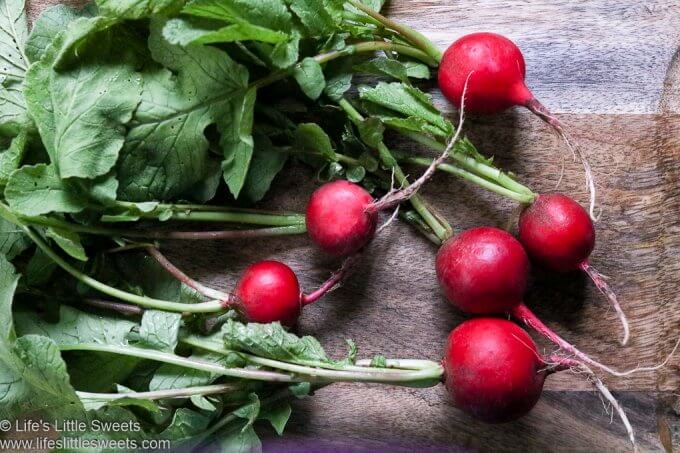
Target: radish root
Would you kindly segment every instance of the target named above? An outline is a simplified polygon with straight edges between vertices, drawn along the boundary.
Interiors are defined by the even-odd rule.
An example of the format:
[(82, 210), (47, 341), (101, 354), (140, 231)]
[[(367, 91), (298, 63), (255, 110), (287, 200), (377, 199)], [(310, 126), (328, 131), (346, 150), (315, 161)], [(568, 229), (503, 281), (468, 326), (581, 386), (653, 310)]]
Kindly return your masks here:
[(618, 371), (599, 362), (582, 352), (573, 345), (565, 340), (547, 326), (524, 304), (520, 304), (510, 311), (510, 315), (530, 327), (556, 345), (564, 352), (577, 358), (584, 363), (598, 368), (614, 376), (621, 377), (627, 376), (639, 372), (652, 372), (664, 367), (668, 363), (675, 353), (680, 345), (680, 337), (676, 342), (674, 347), (662, 363), (652, 366), (641, 366), (625, 371)]
[(622, 309), (615, 293), (607, 283), (601, 273), (594, 268), (585, 260), (579, 267), (588, 275), (599, 290), (606, 297), (610, 304), (614, 308), (623, 328), (623, 337), (620, 343), (625, 346), (629, 340), (629, 324), (626, 316)]
[[(553, 368), (549, 371), (569, 370), (578, 373), (582, 373), (586, 375), (588, 380), (593, 384), (604, 400), (608, 402), (617, 414), (625, 427), (629, 439), (633, 447), (634, 452), (639, 451), (636, 441), (634, 430), (623, 408), (599, 377), (586, 365), (578, 361), (554, 355), (549, 357), (546, 363)], [(609, 414), (609, 410), (605, 407), (605, 411)]]
[(438, 166), (445, 162), (458, 140), (464, 123), (464, 103), (469, 80), (473, 72), (470, 72), (467, 77), (462, 94), (458, 125), (454, 135), (450, 139), (441, 155), (432, 161), (423, 174), (408, 187), (397, 190), (392, 190), (385, 195), (380, 199), (372, 203), (367, 209), (372, 212), (378, 212), (390, 208), (410, 199), (432, 176), (435, 172)]
[[(564, 129), (563, 124), (543, 105), (537, 99), (533, 98), (525, 105), (529, 110), (551, 126), (554, 130), (564, 142), (573, 155), (574, 159), (580, 161), (583, 167), (585, 175), (586, 189), (589, 195), (589, 215), (594, 222), (599, 219), (599, 214), (595, 215), (596, 197), (596, 188), (591, 167), (583, 152), (578, 144), (573, 143), (571, 139)], [(562, 172), (564, 171), (564, 167), (562, 167)], [(559, 177), (561, 182), (562, 176)]]

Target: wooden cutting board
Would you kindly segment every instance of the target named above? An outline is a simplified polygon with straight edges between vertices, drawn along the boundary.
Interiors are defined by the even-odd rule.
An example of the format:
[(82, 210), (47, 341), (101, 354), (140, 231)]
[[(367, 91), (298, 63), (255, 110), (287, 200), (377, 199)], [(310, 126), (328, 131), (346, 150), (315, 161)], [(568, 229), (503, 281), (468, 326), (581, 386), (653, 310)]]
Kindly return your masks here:
[[(591, 283), (578, 274), (558, 276), (537, 272), (527, 301), (550, 326), (585, 351), (620, 369), (662, 362), (680, 334), (680, 66), (680, 4), (677, 0), (637, 1), (609, 1), (393, 0), (386, 14), (422, 31), (444, 48), (463, 33), (494, 30), (515, 40), (525, 52), (528, 84), (538, 98), (560, 116), (587, 153), (597, 181), (602, 215), (597, 225), (598, 242), (591, 263), (608, 276), (631, 322), (631, 343), (625, 348), (618, 345), (621, 332), (616, 319)], [(630, 448), (620, 421), (611, 419), (589, 384), (576, 374), (561, 373), (548, 379), (544, 396), (532, 413), (515, 423), (491, 426), (476, 422), (449, 405), (444, 388), (412, 389), (340, 384), (321, 390), (312, 398), (297, 402), (289, 431), (281, 440), (271, 433), (264, 447), (273, 450), (290, 448), (393, 451), (438, 450), (626, 451)], [(435, 248), (407, 226), (396, 223), (374, 241), (355, 275), (346, 285), (305, 311), (298, 331), (317, 336), (331, 352), (342, 354), (345, 338), (355, 339), (363, 356), (379, 353), (392, 357), (439, 359), (447, 333), (465, 318), (442, 300), (434, 276)], [(586, 203), (582, 172), (555, 136), (537, 119), (519, 109), (492, 118), (468, 117), (466, 131), (480, 149), (537, 191), (554, 191), (564, 159), (565, 175), (559, 188)], [(299, 273), (302, 285), (310, 289), (325, 279), (338, 264), (315, 250), (305, 237), (231, 243), (168, 244), (168, 254), (194, 276), (221, 288), (231, 288), (239, 272), (256, 259), (273, 258), (287, 262)], [(680, 449), (680, 354), (660, 371), (621, 378), (603, 378), (626, 408), (644, 451)], [(507, 226), (517, 218), (514, 206), (493, 195), (440, 174), (424, 193), (458, 230), (481, 225)], [(265, 206), (301, 210), (316, 185), (306, 170), (293, 167), (279, 178)], [(30, 18), (34, 18), (51, 0), (29, 0)], [(440, 108), (451, 111), (434, 89)], [(394, 146), (413, 147), (412, 143), (400, 142)], [(553, 347), (539, 341), (546, 352)]]

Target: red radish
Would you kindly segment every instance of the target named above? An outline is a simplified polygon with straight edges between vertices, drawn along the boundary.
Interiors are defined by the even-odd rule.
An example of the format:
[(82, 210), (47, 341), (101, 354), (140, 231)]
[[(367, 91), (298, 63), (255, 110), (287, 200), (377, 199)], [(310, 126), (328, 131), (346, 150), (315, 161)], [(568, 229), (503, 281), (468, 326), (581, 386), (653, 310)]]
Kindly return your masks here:
[(468, 230), (449, 240), (441, 247), (436, 260), (436, 269), (439, 282), (448, 300), (463, 312), (471, 314), (509, 314), (537, 331), (565, 351), (577, 357), (584, 362), (614, 374), (618, 372), (594, 360), (576, 348), (542, 323), (536, 316), (523, 302), (529, 276), (529, 260), (521, 243), (506, 231), (491, 227), (481, 227)]
[(578, 156), (585, 170), (586, 180), (591, 199), (590, 215), (594, 217), (595, 188), (590, 167), (580, 149), (572, 144), (561, 122), (544, 106), (535, 98), (525, 83), (526, 68), (524, 58), (519, 48), (509, 38), (493, 33), (484, 32), (465, 35), (453, 43), (444, 54), (439, 68), (438, 79), (439, 88), (448, 100), (460, 107), (463, 93), (468, 75), (469, 81), (464, 101), (466, 110), (474, 113), (493, 114), (498, 113), (512, 106), (524, 106), (550, 125), (562, 138), (573, 153)]
[(311, 197), (306, 210), (306, 223), (309, 236), (321, 249), (330, 254), (338, 256), (346, 256), (357, 252), (367, 244), (373, 236), (376, 228), (378, 212), (370, 208), (374, 201), (373, 197), (359, 185), (343, 180), (338, 180), (324, 185), (315, 191)]
[(601, 292), (607, 297), (621, 321), (624, 331), (622, 343), (626, 344), (629, 338), (629, 325), (616, 296), (599, 272), (589, 264), (588, 258), (595, 245), (595, 233), (593, 224), (587, 213), (576, 201), (562, 194), (544, 194), (538, 196), (536, 200), (522, 212), (519, 222), (519, 239), (533, 261), (552, 270), (563, 272), (573, 271), (579, 269), (587, 273)]
[(279, 321), (285, 325), (291, 326), (295, 324), (300, 313), (301, 307), (301, 295), (299, 283), (297, 277), (290, 267), (278, 261), (262, 261), (249, 266), (241, 277), (233, 294), (239, 299), (238, 306), (248, 320), (260, 323), (268, 323)]
[(445, 385), (455, 405), (469, 415), (489, 423), (498, 423), (512, 421), (528, 413), (539, 400), (546, 377), (554, 372), (572, 370), (585, 373), (607, 401), (611, 403), (624, 423), (631, 442), (635, 445), (634, 433), (624, 411), (602, 382), (585, 366), (577, 361), (557, 356), (542, 358), (532, 338), (522, 329), (512, 322), (497, 318), (476, 318), (462, 323), (450, 333), (444, 355)]
[(491, 423), (506, 422), (519, 418), (529, 412), (539, 400), (547, 373), (546, 365), (541, 359), (533, 340), (524, 330), (510, 321), (494, 318), (476, 318), (463, 323), (451, 332), (448, 338), (444, 361), (446, 386), (455, 405), (462, 410), (478, 419)]
[(448, 300), (455, 301), (455, 305), (464, 312), (472, 314), (493, 314), (502, 313), (523, 302), (529, 273), (529, 260), (521, 244), (513, 237), (503, 230), (487, 227), (480, 227), (465, 231), (442, 245), (436, 257), (436, 269), (439, 282)]
[(302, 307), (315, 302), (341, 283), (352, 267), (356, 257), (346, 258), (341, 268), (312, 293), (301, 293), (299, 282), (293, 270), (285, 264), (274, 260), (266, 260), (255, 263), (245, 270), (232, 294), (207, 287), (188, 276), (171, 262), (156, 247), (147, 247), (147, 251), (163, 268), (180, 281), (203, 295), (222, 301), (225, 309), (232, 307), (237, 309), (248, 322), (266, 323), (277, 322), (290, 327), (295, 325), (300, 314)]

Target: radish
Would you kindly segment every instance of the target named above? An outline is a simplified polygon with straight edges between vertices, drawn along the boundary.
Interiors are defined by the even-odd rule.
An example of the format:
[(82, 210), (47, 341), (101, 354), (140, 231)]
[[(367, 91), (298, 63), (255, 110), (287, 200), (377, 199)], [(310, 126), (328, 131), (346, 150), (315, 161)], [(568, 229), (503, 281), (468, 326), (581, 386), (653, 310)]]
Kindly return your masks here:
[(595, 366), (613, 374), (620, 373), (594, 360), (579, 350), (542, 323), (530, 309), (522, 302), (529, 277), (529, 260), (521, 243), (506, 231), (490, 227), (480, 227), (468, 230), (449, 240), (440, 249), (436, 258), (436, 270), (439, 282), (448, 300), (463, 312), (471, 314), (508, 314), (528, 325), (565, 351), (586, 363)]
[(438, 85), (445, 97), (459, 108), (467, 77), (472, 73), (465, 98), (465, 107), (468, 112), (487, 114), (498, 113), (512, 106), (523, 106), (527, 108), (552, 127), (565, 142), (574, 155), (578, 155), (585, 171), (586, 182), (590, 197), (590, 214), (594, 219), (595, 189), (590, 166), (580, 149), (572, 144), (564, 129), (563, 124), (544, 106), (535, 98), (525, 83), (526, 68), (524, 58), (519, 48), (509, 38), (493, 33), (484, 32), (468, 34), (458, 39), (447, 49), (442, 58), (438, 74)]
[(588, 258), (595, 245), (595, 233), (593, 224), (587, 213), (576, 201), (562, 194), (544, 194), (538, 196), (536, 200), (521, 213), (519, 223), (519, 239), (533, 261), (552, 270), (566, 272), (580, 269), (590, 277), (597, 287), (607, 298), (615, 310), (623, 326), (624, 332), (622, 344), (627, 344), (629, 337), (629, 327), (628, 322), (615, 294), (598, 271), (589, 264)]
[(365, 246), (373, 236), (376, 228), (379, 212), (372, 208), (374, 199), (368, 192), (358, 185), (344, 180), (338, 180), (323, 185), (312, 194), (306, 210), (306, 222), (308, 234), (314, 243), (327, 253), (337, 256), (345, 256), (355, 253)]
[(233, 293), (227, 293), (206, 286), (188, 276), (171, 262), (156, 247), (145, 247), (149, 254), (169, 273), (187, 286), (208, 297), (223, 301), (224, 308), (235, 308), (248, 322), (265, 323), (279, 322), (288, 327), (294, 326), (297, 322), (303, 306), (316, 302), (342, 282), (350, 270), (357, 256), (346, 258), (340, 269), (336, 272), (317, 289), (310, 293), (302, 293), (297, 276), (289, 266), (278, 261), (266, 260), (255, 263), (248, 267), (241, 276)]
[(557, 356), (542, 358), (532, 338), (520, 327), (509, 321), (496, 318), (476, 318), (462, 323), (450, 333), (444, 355), (445, 385), (455, 405), (466, 413), (485, 422), (496, 423), (512, 421), (528, 413), (538, 402), (547, 376), (558, 371), (572, 370), (586, 374), (607, 401), (614, 407), (625, 426), (631, 441), (635, 447), (634, 432), (623, 409), (605, 386), (588, 367), (577, 361)]

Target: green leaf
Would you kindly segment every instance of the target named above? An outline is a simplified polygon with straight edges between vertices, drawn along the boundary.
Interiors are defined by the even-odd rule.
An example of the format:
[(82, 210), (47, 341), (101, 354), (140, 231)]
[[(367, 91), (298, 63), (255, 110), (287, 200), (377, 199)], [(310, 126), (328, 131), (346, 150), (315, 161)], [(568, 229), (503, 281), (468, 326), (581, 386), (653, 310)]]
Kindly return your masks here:
[(74, 258), (81, 261), (87, 261), (88, 258), (79, 238), (78, 234), (71, 231), (53, 228), (48, 228), (46, 231), (46, 237), (53, 239), (56, 244), (69, 255)]
[(393, 58), (380, 57), (369, 60), (355, 66), (355, 70), (375, 75), (391, 77), (399, 80), (403, 82), (408, 82), (408, 77), (427, 79), (430, 77), (429, 69), (425, 64), (410, 62), (402, 62)]
[(169, 426), (160, 434), (160, 438), (167, 439), (177, 442), (192, 438), (203, 432), (208, 426), (210, 422), (210, 418), (198, 412), (183, 408), (177, 409)]
[(186, 14), (207, 18), (220, 20), (232, 23), (247, 23), (273, 30), (277, 30), (288, 33), (292, 27), (292, 17), (283, 0), (193, 0), (186, 5), (182, 12)]
[(269, 57), (273, 65), (283, 69), (288, 68), (298, 61), (299, 57), (300, 34), (294, 33), (291, 39), (285, 42), (279, 43), (275, 45), (269, 54)]
[[(30, 113), (36, 121), (46, 148), (61, 177), (94, 178), (108, 173), (116, 162), (123, 144), (125, 135), (125, 125), (132, 117), (133, 112), (140, 100), (140, 81), (127, 57), (111, 51), (120, 43), (115, 42), (121, 30), (108, 28), (112, 25), (103, 18), (81, 18), (71, 22), (69, 28), (58, 35), (39, 61), (32, 66), (27, 76), (26, 95)], [(70, 54), (71, 48), (76, 47), (79, 60), (76, 65), (56, 72), (51, 66)], [(91, 51), (92, 43), (96, 39), (100, 52)], [(90, 47), (86, 52), (85, 39)]]
[(366, 174), (366, 169), (361, 166), (354, 166), (347, 169), (346, 174), (346, 179), (351, 182), (356, 183), (361, 182), (364, 178)]
[(333, 0), (290, 0), (290, 8), (295, 13), (307, 30), (310, 35), (315, 36), (328, 36), (338, 29), (340, 24), (342, 12), (341, 3)]
[(293, 76), (300, 86), (303, 92), (311, 99), (316, 100), (322, 93), (326, 83), (325, 82), (323, 71), (319, 63), (313, 58), (307, 57), (299, 64), (294, 69)]
[(311, 384), (308, 382), (303, 382), (299, 383), (293, 384), (288, 387), (289, 390), (295, 397), (300, 398), (310, 395), (311, 391)]
[(332, 363), (319, 343), (314, 337), (309, 336), (299, 337), (286, 331), (279, 323), (263, 324), (252, 323), (244, 324), (229, 319), (223, 326), (222, 331), (227, 348), (233, 350), (246, 352), (263, 357), (286, 361), (318, 361)]
[(185, 46), (191, 44), (207, 44), (224, 43), (242, 41), (256, 41), (275, 44), (288, 41), (288, 35), (284, 33), (266, 28), (246, 23), (235, 24), (216, 29), (212, 28), (206, 28), (199, 23), (190, 19), (180, 18), (168, 20), (163, 29), (163, 35), (170, 43)]
[(24, 235), (22, 230), (14, 224), (9, 222), (2, 218), (0, 218), (0, 256), (4, 256), (6, 259), (11, 260), (29, 247), (30, 247), (32, 241), (28, 237)]
[(28, 263), (24, 272), (25, 284), (30, 287), (40, 286), (48, 282), (57, 268), (56, 264), (41, 248), (36, 248), (34, 253)]
[(52, 418), (57, 417), (79, 419), (84, 415), (81, 403), (70, 385), (66, 367), (54, 342), (47, 338), (34, 335), (24, 336), (17, 339), (13, 323), (12, 302), (19, 278), (14, 267), (0, 254), (0, 419), (14, 419), (32, 412)]
[(23, 52), (28, 35), (28, 29), (24, 4), (24, 0), (0, 0), (0, 83), (4, 86), (14, 83), (21, 84), (28, 66), (28, 61)]
[(338, 60), (333, 60), (326, 65), (326, 74), (329, 74), (324, 90), (324, 94), (330, 98), (333, 102), (339, 102), (351, 87), (353, 75), (352, 66), (352, 62), (350, 58), (343, 58)]
[(362, 121), (358, 126), (358, 130), (362, 140), (369, 146), (376, 149), (383, 141), (384, 127), (383, 123), (377, 117), (370, 117)]
[(176, 346), (177, 346), (179, 331), (181, 324), (181, 313), (172, 313), (156, 310), (145, 310), (141, 322), (141, 326), (139, 330), (139, 340), (136, 344), (141, 346), (168, 352), (174, 352)]
[[(178, 389), (211, 384), (221, 376), (213, 373), (167, 364), (163, 364), (158, 368), (149, 384), (149, 389), (153, 391), (157, 390)], [(224, 355), (213, 353), (195, 353), (188, 358), (200, 360), (217, 364), (227, 367), (240, 367), (245, 366), (245, 362), (238, 354), (234, 353)]]
[(303, 123), (298, 125), (295, 134), (294, 146), (304, 153), (316, 154), (322, 157), (324, 161), (337, 161), (337, 157), (333, 148), (330, 138), (318, 124), (314, 123)]
[(92, 16), (92, 8), (86, 8), (82, 11), (78, 11), (68, 6), (60, 4), (44, 9), (34, 23), (30, 34), (26, 43), (26, 54), (29, 60), (33, 62), (40, 60), (46, 49), (57, 35), (62, 31), (67, 28), (70, 23), (80, 17)]
[(0, 0), (0, 133), (7, 133), (16, 134), (26, 121), (26, 107), (21, 85), (23, 84), (29, 62), (23, 53), (28, 33), (26, 15), (23, 0)]
[[(216, 124), (224, 131), (239, 123), (235, 117), (239, 111), (243, 113), (247, 103), (243, 100), (252, 100), (254, 93), (244, 97), (248, 82), (248, 73), (246, 68), (236, 63), (224, 52), (216, 48), (203, 46), (174, 46), (163, 39), (161, 33), (164, 23), (152, 20), (149, 45), (154, 59), (169, 69), (151, 69), (143, 74), (142, 100), (134, 116), (118, 166), (119, 195), (126, 199), (140, 201), (172, 198), (182, 194), (204, 179), (213, 170), (204, 131), (210, 124)], [(244, 180), (250, 160), (248, 146), (244, 145), (241, 151), (226, 147), (225, 154), (234, 150), (234, 163), (242, 166), (234, 171), (233, 189), (240, 189), (236, 173), (241, 172)], [(232, 145), (233, 136), (225, 142)], [(176, 71), (176, 76), (168, 70)]]
[(226, 183), (234, 197), (238, 198), (245, 182), (249, 170), (254, 148), (254, 142), (252, 136), (253, 121), (256, 96), (256, 89), (248, 89), (243, 96), (233, 99), (231, 113), (218, 124), (218, 129), (222, 135), (220, 142), (224, 155), (224, 159), (222, 163), (223, 176)]
[(26, 103), (22, 91), (21, 86), (17, 84), (11, 84), (7, 87), (0, 86), (0, 134), (13, 135), (19, 133), (23, 124), (27, 122)]
[(257, 419), (260, 412), (260, 406), (261, 408), (259, 397), (254, 393), (250, 393), (248, 396), (248, 403), (242, 406), (233, 412), (234, 415), (238, 417), (246, 420), (246, 425), (242, 428), (242, 432), (243, 431), (252, 426), (256, 419)]
[(363, 86), (359, 88), (360, 97), (364, 100), (375, 104), (382, 107), (402, 114), (407, 117), (413, 117), (424, 121), (429, 124), (442, 135), (447, 136), (453, 132), (453, 127), (451, 123), (445, 119), (432, 103), (430, 98), (426, 94), (414, 87), (400, 83), (387, 83), (381, 82), (375, 87)]
[(180, 10), (186, 0), (95, 0), (98, 6), (101, 14), (119, 19), (137, 19), (150, 17), (153, 15), (169, 15)]
[(18, 135), (12, 139), (11, 143), (8, 149), (0, 152), (0, 188), (4, 187), (8, 181), (11, 173), (19, 167), (27, 149), (28, 135), (28, 130), (25, 128), (20, 131)]
[(248, 174), (242, 190), (242, 196), (248, 200), (253, 202), (260, 201), (268, 191), (274, 178), (283, 168), (288, 158), (288, 154), (284, 151), (273, 146), (269, 138), (263, 135), (257, 135), (255, 142), (255, 149)]
[(127, 336), (136, 323), (127, 320), (87, 313), (62, 304), (59, 313), (59, 321), (55, 323), (48, 322), (37, 315), (26, 311), (18, 311), (15, 315), (16, 328), (19, 333), (25, 335), (40, 335), (49, 338), (59, 345), (65, 346), (92, 343), (115, 345), (128, 345)]
[(292, 409), (290, 405), (287, 401), (280, 401), (273, 404), (268, 405), (262, 408), (258, 417), (260, 419), (265, 419), (269, 421), (278, 435), (282, 435), (292, 412)]
[(86, 200), (79, 194), (68, 189), (57, 175), (53, 165), (39, 164), (32, 166), (25, 166), (12, 173), (5, 189), (5, 197), (14, 211), (27, 216), (35, 216), (55, 212), (74, 213), (82, 211), (87, 205)]
[(241, 429), (237, 428), (231, 430), (219, 432), (216, 436), (216, 440), (219, 444), (221, 451), (232, 453), (247, 453), (260, 452), (262, 447), (261, 443), (252, 426), (251, 426), (246, 423)]

